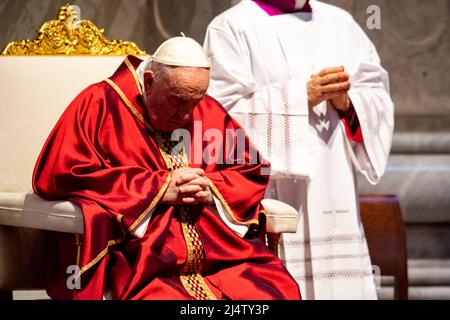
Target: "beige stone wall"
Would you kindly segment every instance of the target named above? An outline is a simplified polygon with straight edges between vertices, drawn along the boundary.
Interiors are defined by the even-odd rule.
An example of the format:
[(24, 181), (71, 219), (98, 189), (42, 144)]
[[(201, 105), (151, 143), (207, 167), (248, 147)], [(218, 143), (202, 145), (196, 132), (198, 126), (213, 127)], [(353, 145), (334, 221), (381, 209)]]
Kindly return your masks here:
[[(392, 94), (396, 104), (397, 122), (396, 131), (414, 130), (427, 131), (450, 131), (450, 71), (450, 22), (450, 0), (326, 0), (349, 11), (367, 32), (378, 48), (384, 65), (390, 71)], [(104, 29), (107, 37), (134, 41), (144, 49), (151, 52), (168, 36), (176, 35), (182, 32), (193, 37), (202, 42), (207, 24), (212, 18), (232, 5), (233, 0), (73, 0), (72, 3), (80, 6), (82, 18), (91, 20)], [(0, 47), (4, 47), (9, 41), (34, 37), (35, 30), (45, 21), (54, 17), (58, 7), (65, 3), (52, 0), (0, 0)], [(378, 5), (381, 9), (381, 30), (368, 30), (366, 26), (368, 5)]]

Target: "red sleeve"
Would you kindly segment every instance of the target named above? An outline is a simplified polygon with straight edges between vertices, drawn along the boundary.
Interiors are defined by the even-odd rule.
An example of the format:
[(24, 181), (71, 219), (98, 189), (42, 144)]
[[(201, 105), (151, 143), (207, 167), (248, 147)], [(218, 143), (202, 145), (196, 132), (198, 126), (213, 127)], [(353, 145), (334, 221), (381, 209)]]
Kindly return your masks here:
[[(262, 157), (250, 141), (245, 132), (239, 125), (220, 105), (215, 105), (216, 110), (222, 110), (215, 119), (220, 119), (215, 123), (221, 122), (221, 130), (224, 134), (222, 143), (223, 157), (222, 163), (215, 161), (211, 164), (207, 165), (205, 171), (212, 184), (210, 185), (215, 196), (219, 199), (231, 218), (235, 223), (246, 224), (258, 224), (259, 218), (259, 214), (263, 209), (260, 203), (264, 196), (265, 190), (269, 180), (270, 168), (270, 164), (265, 160)], [(245, 148), (242, 143), (238, 143), (238, 141), (245, 141)]]
[(64, 113), (53, 130), (46, 142), (36, 164), (33, 176), (33, 189), (41, 197), (48, 200), (66, 199), (67, 200), (76, 199), (76, 202), (88, 200), (93, 201), (105, 209), (116, 218), (119, 214), (123, 216), (125, 224), (129, 227), (147, 210), (155, 198), (159, 196), (169, 177), (169, 172), (165, 170), (152, 170), (136, 165), (132, 159), (116, 159), (114, 164), (102, 148), (102, 139), (106, 142), (104, 127), (113, 126), (110, 122), (111, 115), (105, 106), (107, 102), (101, 88), (91, 87), (76, 98)]
[(342, 112), (338, 112), (340, 117), (344, 124), (346, 132), (346, 134), (349, 140), (358, 143), (363, 143), (364, 141), (361, 129), (359, 120), (356, 112), (352, 106), (350, 111), (346, 114), (340, 113)]

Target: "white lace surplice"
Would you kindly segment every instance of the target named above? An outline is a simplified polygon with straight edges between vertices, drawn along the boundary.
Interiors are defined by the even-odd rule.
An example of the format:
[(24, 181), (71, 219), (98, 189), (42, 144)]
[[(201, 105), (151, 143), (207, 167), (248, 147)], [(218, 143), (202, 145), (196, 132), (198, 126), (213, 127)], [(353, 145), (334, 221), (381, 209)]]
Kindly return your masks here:
[[(288, 269), (299, 283), (304, 299), (366, 299), (376, 298), (371, 264), (357, 205), (355, 181), (355, 171), (359, 171), (374, 185), (384, 173), (392, 140), (393, 124), (393, 104), (389, 94), (389, 76), (382, 67), (375, 47), (350, 15), (341, 9), (316, 1), (310, 1), (314, 12), (269, 16), (253, 2), (244, 0), (215, 19), (208, 28), (205, 44), (213, 64), (209, 94), (220, 101), (242, 125), (261, 152), (271, 162), (273, 175), (266, 195), (294, 205), (302, 215), (297, 234), (283, 234), (281, 254)], [(365, 143), (353, 143), (346, 138), (344, 126), (335, 110), (327, 103), (320, 104), (310, 113), (307, 106), (306, 82), (312, 74), (320, 72), (323, 68), (341, 65), (350, 73), (352, 86), (349, 94), (360, 121)]]

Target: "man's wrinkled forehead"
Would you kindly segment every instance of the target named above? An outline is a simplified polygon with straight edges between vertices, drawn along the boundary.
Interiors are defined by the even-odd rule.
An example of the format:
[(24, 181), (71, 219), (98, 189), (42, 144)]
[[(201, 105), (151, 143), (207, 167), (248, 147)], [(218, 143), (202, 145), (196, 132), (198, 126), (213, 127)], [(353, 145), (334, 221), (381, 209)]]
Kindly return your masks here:
[(172, 90), (175, 95), (186, 96), (190, 95), (193, 96), (202, 96), (206, 91), (209, 85), (210, 76), (210, 72), (208, 68), (186, 67), (170, 67), (168, 73), (167, 79), (170, 90)]

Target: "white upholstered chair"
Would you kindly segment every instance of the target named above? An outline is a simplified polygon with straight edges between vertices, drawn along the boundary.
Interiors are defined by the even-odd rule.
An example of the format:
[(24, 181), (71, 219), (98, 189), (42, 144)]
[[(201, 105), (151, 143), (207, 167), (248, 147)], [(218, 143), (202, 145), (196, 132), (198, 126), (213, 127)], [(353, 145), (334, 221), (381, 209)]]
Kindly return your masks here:
[[(67, 5), (60, 8), (57, 19), (45, 23), (39, 31), (36, 40), (15, 42), (8, 45), (0, 58), (0, 256), (0, 298), (10, 298), (12, 290), (44, 288), (44, 246), (43, 237), (45, 232), (62, 232), (74, 235), (74, 246), (78, 235), (83, 234), (83, 218), (80, 208), (67, 201), (45, 201), (33, 193), (31, 182), (34, 165), (46, 138), (62, 113), (75, 96), (90, 84), (103, 80), (113, 73), (127, 54), (144, 55), (134, 43), (118, 41), (107, 41), (99, 30), (90, 21), (80, 20), (74, 7)], [(267, 231), (276, 234), (269, 237), (269, 246), (275, 251), (280, 232), (296, 232), (298, 220), (297, 211), (291, 207), (274, 200), (264, 200), (267, 211)], [(90, 41), (83, 41), (82, 37), (87, 37)]]

